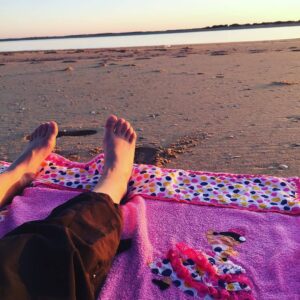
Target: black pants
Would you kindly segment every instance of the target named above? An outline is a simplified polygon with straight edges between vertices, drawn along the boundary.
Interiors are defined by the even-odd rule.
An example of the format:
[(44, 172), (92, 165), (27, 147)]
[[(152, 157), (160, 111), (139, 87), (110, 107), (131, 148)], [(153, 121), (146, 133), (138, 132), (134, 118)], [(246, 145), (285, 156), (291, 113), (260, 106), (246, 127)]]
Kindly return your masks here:
[(20, 226), (9, 233), (0, 240), (0, 300), (13, 300), (42, 299), (48, 300), (77, 299), (88, 300), (96, 298), (99, 288), (103, 282), (109, 270), (120, 241), (120, 237), (122, 221), (118, 205), (114, 204), (108, 195), (97, 193), (90, 192), (83, 193), (54, 209), (46, 219), (37, 221), (28, 222)]

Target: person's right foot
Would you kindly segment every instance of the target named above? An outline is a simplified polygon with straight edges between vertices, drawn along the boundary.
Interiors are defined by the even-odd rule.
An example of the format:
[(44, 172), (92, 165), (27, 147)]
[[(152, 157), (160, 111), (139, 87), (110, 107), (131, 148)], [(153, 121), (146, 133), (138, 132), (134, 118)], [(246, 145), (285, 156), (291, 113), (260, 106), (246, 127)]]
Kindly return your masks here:
[(32, 182), (43, 160), (51, 153), (55, 146), (56, 138), (58, 132), (58, 128), (55, 122), (43, 123), (30, 135), (29, 140), (30, 140), (27, 146), (22, 153), (8, 168), (4, 173), (0, 175), (0, 206), (4, 205), (24, 188)]
[(52, 152), (55, 146), (58, 129), (56, 122), (52, 121), (47, 123), (42, 124), (34, 130), (34, 131), (29, 137), (29, 142), (27, 146), (22, 153), (12, 164), (8, 169), (17, 169), (21, 172), (25, 174), (35, 174), (43, 160)]
[(106, 120), (104, 142), (103, 140), (104, 148), (104, 164), (102, 176), (99, 182), (94, 189), (94, 191), (108, 194), (115, 203), (119, 203), (126, 192), (127, 188), (127, 184), (131, 175), (134, 157), (136, 138), (136, 133), (131, 126), (130, 123), (123, 119), (118, 119), (116, 116), (112, 115)]

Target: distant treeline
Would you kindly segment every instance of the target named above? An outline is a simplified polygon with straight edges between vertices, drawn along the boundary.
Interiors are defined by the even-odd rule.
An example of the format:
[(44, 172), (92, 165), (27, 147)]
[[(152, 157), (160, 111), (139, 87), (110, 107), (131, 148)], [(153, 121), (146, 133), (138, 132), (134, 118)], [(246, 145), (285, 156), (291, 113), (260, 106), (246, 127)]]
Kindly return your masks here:
[(268, 26), (295, 26), (300, 25), (300, 20), (298, 21), (282, 21), (270, 22), (254, 23), (238, 24), (236, 23), (228, 25), (229, 24), (220, 25), (218, 25), (208, 26), (200, 29), (215, 29), (224, 28), (228, 29), (228, 28), (247, 27)]
[(143, 35), (158, 34), (182, 33), (187, 32), (192, 32), (216, 30), (236, 29), (253, 28), (273, 27), (288, 26), (300, 26), (300, 20), (298, 21), (282, 21), (270, 22), (254, 23), (238, 24), (236, 23), (228, 25), (228, 24), (221, 25), (217, 25), (209, 26), (201, 28), (183, 29), (176, 29), (161, 31), (140, 31), (132, 32), (110, 33), (86, 34), (75, 35), (59, 36), (30, 37), (20, 38), (8, 38), (0, 39), (0, 42), (8, 41), (29, 40), (55, 39), (78, 38), (96, 37), (115, 36)]

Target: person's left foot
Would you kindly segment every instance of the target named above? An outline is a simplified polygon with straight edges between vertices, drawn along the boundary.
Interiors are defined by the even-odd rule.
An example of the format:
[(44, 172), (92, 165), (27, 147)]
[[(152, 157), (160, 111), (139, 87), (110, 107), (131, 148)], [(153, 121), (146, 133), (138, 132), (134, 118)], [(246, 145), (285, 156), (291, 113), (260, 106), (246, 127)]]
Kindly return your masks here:
[(126, 192), (128, 183), (132, 170), (134, 158), (135, 146), (137, 136), (136, 133), (129, 122), (123, 119), (118, 119), (116, 116), (112, 115), (106, 121), (104, 138), (103, 142), (104, 146), (104, 155), (105, 153), (103, 171), (101, 179), (94, 189), (95, 192), (104, 193), (109, 195), (115, 203), (119, 203)]

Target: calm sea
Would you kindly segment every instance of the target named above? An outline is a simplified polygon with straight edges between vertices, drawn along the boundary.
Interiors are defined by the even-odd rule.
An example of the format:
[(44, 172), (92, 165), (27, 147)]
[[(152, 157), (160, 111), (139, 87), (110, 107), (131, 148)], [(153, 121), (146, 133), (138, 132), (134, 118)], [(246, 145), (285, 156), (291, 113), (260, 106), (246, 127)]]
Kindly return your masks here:
[(271, 40), (290, 39), (300, 38), (300, 26), (292, 26), (290, 27), (281, 27), (265, 28), (245, 29), (225, 30), (201, 32), (184, 33), (162, 34), (141, 35), (129, 36), (118, 36), (102, 37), (82, 38), (55, 39), (43, 40), (29, 40), (4, 42), (0, 42), (0, 52), (18, 51), (49, 50), (74, 49), (101, 48), (152, 46), (164, 45), (193, 44), (219, 43), (230, 42), (255, 41)]

